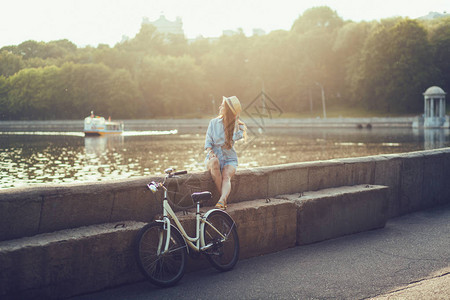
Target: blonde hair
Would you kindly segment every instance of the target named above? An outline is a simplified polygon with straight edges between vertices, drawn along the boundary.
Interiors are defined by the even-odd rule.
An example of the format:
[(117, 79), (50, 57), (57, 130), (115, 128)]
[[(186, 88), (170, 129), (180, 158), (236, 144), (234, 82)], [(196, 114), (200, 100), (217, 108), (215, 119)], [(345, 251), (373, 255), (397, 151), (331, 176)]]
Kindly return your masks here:
[[(237, 126), (244, 125), (243, 133), (244, 131), (244, 139), (246, 142), (247, 136), (245, 123), (239, 120), (239, 114), (241, 110), (241, 106), (237, 97), (234, 96), (229, 98), (223, 97), (226, 104), (228, 105), (224, 105), (224, 111), (223, 115), (219, 115), (219, 118), (222, 118), (224, 127), (225, 135), (225, 149), (231, 149), (233, 145), (233, 136), (234, 132), (238, 130)], [(230, 100), (230, 98), (235, 98), (233, 104)]]

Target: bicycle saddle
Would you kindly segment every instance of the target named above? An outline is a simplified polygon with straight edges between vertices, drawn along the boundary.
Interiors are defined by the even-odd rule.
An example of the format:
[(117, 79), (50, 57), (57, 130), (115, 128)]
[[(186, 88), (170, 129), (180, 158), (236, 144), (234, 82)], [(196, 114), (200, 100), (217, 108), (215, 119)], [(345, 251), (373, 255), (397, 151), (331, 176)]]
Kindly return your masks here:
[(194, 202), (199, 202), (203, 200), (209, 200), (213, 197), (212, 196), (211, 192), (207, 191), (203, 191), (205, 192), (199, 192), (191, 194), (191, 196)]

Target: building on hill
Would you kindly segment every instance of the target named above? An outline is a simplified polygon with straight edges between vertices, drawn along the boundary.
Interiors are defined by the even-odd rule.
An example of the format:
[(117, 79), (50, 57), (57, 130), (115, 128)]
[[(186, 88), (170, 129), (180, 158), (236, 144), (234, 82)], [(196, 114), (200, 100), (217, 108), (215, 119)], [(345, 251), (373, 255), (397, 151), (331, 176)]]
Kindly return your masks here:
[(431, 20), (446, 17), (450, 16), (447, 12), (444, 11), (442, 14), (437, 12), (429, 12), (429, 14), (425, 16), (420, 17), (417, 19), (422, 20)]
[(146, 17), (143, 18), (142, 24), (150, 24), (156, 27), (157, 31), (164, 34), (171, 34), (184, 35), (184, 32), (182, 28), (183, 24), (181, 18), (177, 17), (175, 21), (170, 21), (166, 19), (164, 15), (161, 15), (157, 20), (152, 22)]
[(266, 32), (262, 29), (258, 28), (254, 28), (253, 31), (253, 35), (256, 36), (262, 36), (266, 34)]
[[(159, 19), (154, 21), (150, 21), (148, 17), (144, 17), (141, 24), (150, 24), (156, 27), (157, 31), (163, 34), (175, 34), (184, 35), (183, 24), (181, 17), (177, 17), (175, 21), (171, 21), (167, 19), (164, 15), (160, 15)], [(191, 43), (197, 40), (204, 39), (208, 40), (210, 42), (214, 42), (220, 39), (217, 37), (208, 37), (206, 38), (202, 36), (199, 36), (193, 39), (188, 39), (188, 43)], [(237, 31), (231, 30), (223, 30), (222, 35), (225, 36), (232, 36), (237, 34), (242, 33), (242, 29), (235, 30)], [(253, 35), (257, 36), (261, 36), (266, 34), (264, 30), (256, 28), (258, 29), (253, 29)], [(122, 42), (130, 39), (126, 36), (122, 36)]]

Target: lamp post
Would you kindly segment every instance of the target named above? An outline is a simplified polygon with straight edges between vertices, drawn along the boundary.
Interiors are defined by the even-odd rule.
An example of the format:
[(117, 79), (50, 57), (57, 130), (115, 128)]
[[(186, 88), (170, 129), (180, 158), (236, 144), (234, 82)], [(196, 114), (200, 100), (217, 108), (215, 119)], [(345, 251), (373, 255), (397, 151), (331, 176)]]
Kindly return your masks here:
[(264, 80), (262, 80), (262, 112), (265, 116), (266, 112), (267, 114), (266, 109), (266, 104), (265, 93)]
[(323, 111), (323, 115), (324, 119), (328, 118), (326, 117), (326, 113), (325, 96), (324, 89), (322, 85), (318, 82), (315, 82), (315, 84), (319, 86), (321, 89), (322, 101)]

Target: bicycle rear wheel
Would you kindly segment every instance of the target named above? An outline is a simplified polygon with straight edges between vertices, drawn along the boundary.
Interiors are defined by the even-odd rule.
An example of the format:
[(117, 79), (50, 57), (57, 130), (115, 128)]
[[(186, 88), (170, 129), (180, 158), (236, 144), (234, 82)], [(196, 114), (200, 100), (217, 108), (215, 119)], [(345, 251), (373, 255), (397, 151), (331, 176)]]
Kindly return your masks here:
[(171, 225), (171, 234), (167, 253), (162, 253), (164, 249), (167, 238), (167, 230), (164, 230), (162, 222), (154, 222), (148, 224), (141, 229), (136, 237), (136, 247), (135, 245), (137, 263), (141, 271), (148, 279), (152, 283), (161, 287), (166, 287), (174, 285), (183, 277), (187, 260), (186, 255), (186, 245), (181, 235), (175, 227)]
[(205, 245), (212, 244), (214, 245), (204, 252), (212, 266), (221, 271), (229, 271), (235, 266), (239, 258), (239, 240), (235, 223), (231, 217), (227, 213), (220, 211), (214, 211), (207, 217), (202, 234), (205, 241)]

